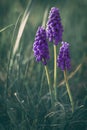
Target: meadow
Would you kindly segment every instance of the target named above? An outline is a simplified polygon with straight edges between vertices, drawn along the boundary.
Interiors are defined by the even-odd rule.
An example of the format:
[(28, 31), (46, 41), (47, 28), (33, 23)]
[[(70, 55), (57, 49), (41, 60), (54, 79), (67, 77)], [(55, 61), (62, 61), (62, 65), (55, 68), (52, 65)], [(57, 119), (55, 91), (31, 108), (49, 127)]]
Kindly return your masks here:
[[(0, 130), (87, 130), (87, 31), (86, 27), (87, 25), (87, 1), (75, 0), (71, 1), (71, 0), (37, 0), (17, 0), (13, 1), (9, 0), (8, 1), (4, 0), (0, 0)], [(70, 45), (71, 69), (67, 73), (67, 79), (69, 84), (73, 99), (74, 103), (74, 110), (72, 113), (72, 105), (69, 98), (66, 87), (66, 83), (64, 79), (63, 71), (57, 67), (56, 72), (57, 77), (56, 78), (56, 84), (57, 102), (53, 101), (53, 104), (51, 104), (51, 97), (49, 89), (49, 84), (45, 70), (44, 66), (41, 62), (37, 62), (34, 56), (33, 47), (34, 42), (36, 33), (39, 26), (43, 26), (46, 27), (47, 20), (48, 18), (49, 12), (52, 7), (56, 7), (59, 8), (60, 12), (61, 19), (64, 31), (63, 34), (63, 40), (71, 44)], [(49, 70), (50, 80), (53, 88), (54, 76), (54, 57), (53, 42), (49, 43), (50, 59), (47, 64)], [(56, 51), (58, 56), (59, 50), (61, 45), (59, 44)]]

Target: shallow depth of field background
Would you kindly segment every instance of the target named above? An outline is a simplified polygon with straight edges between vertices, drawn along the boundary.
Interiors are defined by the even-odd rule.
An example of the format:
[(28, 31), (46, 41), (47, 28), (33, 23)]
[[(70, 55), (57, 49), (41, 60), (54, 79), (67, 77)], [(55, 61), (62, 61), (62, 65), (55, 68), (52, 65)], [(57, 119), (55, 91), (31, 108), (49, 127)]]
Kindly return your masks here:
[[(75, 102), (78, 104), (82, 104), (87, 96), (87, 0), (36, 0), (32, 1), (32, 4), (30, 8), (30, 14), (21, 38), (19, 47), (16, 53), (14, 61), (12, 67), (12, 69), (8, 77), (8, 70), (9, 62), (11, 59), (10, 53), (11, 54), (14, 47), (20, 24), (25, 10), (29, 1), (27, 0), (0, 0), (0, 130), (11, 130), (11, 128), (15, 130), (17, 129), (22, 130), (26, 130), (27, 118), (29, 117), (30, 121), (29, 121), (32, 127), (31, 129), (34, 130), (33, 126), (35, 125), (34, 119), (36, 119), (38, 112), (35, 107), (43, 96), (48, 92), (48, 87), (46, 79), (43, 65), (41, 63), (37, 63), (34, 58), (32, 48), (36, 31), (38, 27), (42, 25), (44, 17), (44, 13), (47, 11), (49, 12), (50, 8), (54, 6), (59, 8), (63, 26), (64, 27), (63, 40), (69, 42), (70, 44), (72, 67), (69, 74), (75, 71), (80, 64), (80, 68), (75, 74), (69, 81), (74, 98)], [(53, 52), (51, 42), (50, 45), (50, 50), (51, 60), (48, 64), (50, 71), (52, 80), (53, 79), (52, 75), (53, 71)], [(57, 70), (58, 77), (57, 81), (59, 85), (63, 79), (63, 75), (60, 69)], [(60, 87), (58, 92), (62, 99), (61, 93), (65, 91), (64, 85), (60, 86)], [(47, 21), (47, 18), (44, 19)], [(45, 110), (40, 110), (43, 111)], [(28, 112), (28, 117), (27, 115)]]

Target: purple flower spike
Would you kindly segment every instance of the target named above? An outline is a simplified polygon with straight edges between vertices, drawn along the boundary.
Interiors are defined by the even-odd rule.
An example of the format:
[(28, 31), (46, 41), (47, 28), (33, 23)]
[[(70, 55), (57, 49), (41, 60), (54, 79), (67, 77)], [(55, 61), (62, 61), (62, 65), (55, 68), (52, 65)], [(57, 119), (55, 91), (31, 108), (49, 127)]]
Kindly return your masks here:
[(60, 46), (59, 54), (57, 60), (57, 65), (60, 69), (61, 67), (61, 70), (69, 70), (71, 67), (71, 62), (69, 48), (69, 43), (63, 41), (62, 44), (61, 48)]
[(46, 30), (47, 36), (50, 42), (52, 42), (53, 41), (55, 45), (59, 45), (57, 44), (62, 41), (63, 27), (61, 21), (59, 10), (58, 8), (54, 7), (52, 8), (51, 8), (48, 19)]
[(48, 61), (50, 57), (49, 54), (48, 44), (46, 40), (46, 32), (44, 28), (43, 27), (39, 27), (36, 33), (35, 42), (34, 40), (33, 48), (34, 56), (36, 57), (36, 61), (39, 61), (37, 62), (42, 61), (42, 62), (45, 66), (47, 63), (47, 59)]

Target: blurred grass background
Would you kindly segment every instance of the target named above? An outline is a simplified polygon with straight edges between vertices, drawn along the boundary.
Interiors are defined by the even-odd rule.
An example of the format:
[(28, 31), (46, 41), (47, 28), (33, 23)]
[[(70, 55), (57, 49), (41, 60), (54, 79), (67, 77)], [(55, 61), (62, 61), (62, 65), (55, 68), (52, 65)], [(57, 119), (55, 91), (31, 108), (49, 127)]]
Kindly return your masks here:
[[(41, 63), (36, 63), (36, 62), (33, 56), (32, 48), (36, 31), (38, 26), (42, 25), (45, 11), (49, 11), (51, 7), (55, 6), (59, 8), (62, 21), (64, 28), (63, 40), (69, 42), (71, 46), (70, 45), (71, 52), (72, 68), (69, 73), (73, 72), (81, 63), (81, 66), (77, 73), (72, 77), (69, 81), (74, 97), (75, 102), (79, 103), (79, 104), (83, 103), (87, 96), (87, 28), (86, 30), (87, 24), (87, 0), (82, 0), (84, 1), (78, 0), (42, 0), (32, 0), (32, 4), (29, 7), (29, 12), (30, 14), (24, 29), (23, 34), (20, 40), (20, 44), (14, 58), (11, 70), (9, 72), (9, 64), (11, 60), (11, 57), (17, 36), (18, 32), (24, 12), (28, 4), (29, 0), (14, 0), (16, 1), (8, 0), (9, 1), (4, 0), (0, 0), (0, 129), (2, 130), (6, 129), (7, 130), (24, 130), (43, 129), (41, 128), (36, 128), (37, 120), (38, 119), (40, 123), (44, 121), (38, 118), (42, 118), (37, 114), (42, 114), (42, 117), (47, 109), (42, 107), (41, 106), (41, 111), (37, 109), (39, 108), (38, 102), (40, 103), (44, 96), (48, 92), (48, 88), (46, 79), (44, 69)], [(57, 69), (58, 77), (58, 85), (63, 79), (63, 75), (61, 71)], [(53, 72), (53, 62), (51, 58), (51, 62), (48, 63), (50, 70), (51, 76)], [(52, 59), (52, 45), (48, 45), (51, 47), (50, 52)], [(66, 91), (61, 89), (61, 86), (59, 89), (61, 93)], [(45, 105), (43, 101), (44, 107), (49, 107)], [(47, 18), (44, 19), (47, 20)]]

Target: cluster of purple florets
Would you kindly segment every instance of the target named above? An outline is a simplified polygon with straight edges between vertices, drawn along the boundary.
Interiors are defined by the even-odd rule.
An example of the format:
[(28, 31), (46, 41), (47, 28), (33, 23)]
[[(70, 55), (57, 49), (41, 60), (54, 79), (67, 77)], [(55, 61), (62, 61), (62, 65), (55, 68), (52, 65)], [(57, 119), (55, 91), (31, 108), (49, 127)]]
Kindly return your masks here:
[(69, 43), (65, 42), (62, 42), (62, 46), (60, 48), (59, 54), (57, 60), (57, 65), (60, 69), (61, 67), (61, 70), (67, 70), (71, 68), (70, 60), (71, 62), (70, 56), (69, 47)]
[(61, 21), (59, 10), (59, 9), (54, 7), (52, 8), (51, 8), (48, 19), (47, 26), (46, 28), (47, 36), (50, 42), (52, 42), (53, 41), (55, 45), (59, 45), (57, 44), (62, 41), (63, 27)]
[(36, 57), (36, 61), (42, 61), (45, 66), (47, 63), (47, 61), (50, 57), (49, 53), (48, 44), (46, 38), (46, 32), (44, 28), (43, 27), (39, 27), (36, 33), (35, 41), (34, 42), (33, 46), (34, 56)]
[(46, 30), (42, 27), (39, 27), (36, 33), (35, 42), (34, 40), (33, 48), (34, 56), (36, 57), (36, 61), (41, 61), (45, 66), (47, 63), (47, 62), (50, 58), (49, 49), (47, 41), (48, 38), (49, 42), (53, 42), (56, 47), (59, 43), (60, 41), (62, 44), (61, 48), (60, 46), (59, 54), (57, 60), (57, 65), (60, 69), (61, 67), (61, 70), (66, 70), (64, 69), (69, 70), (71, 68), (71, 64), (69, 48), (69, 43), (65, 42), (61, 42), (62, 40), (63, 31), (63, 27), (61, 21), (59, 10), (58, 8), (55, 7), (51, 8), (48, 19), (47, 23)]

